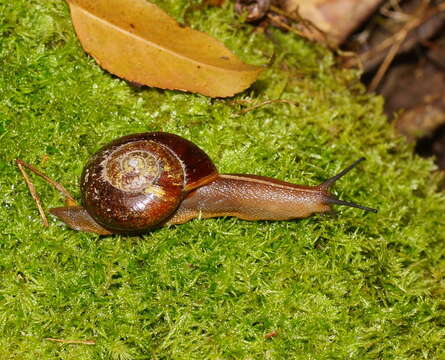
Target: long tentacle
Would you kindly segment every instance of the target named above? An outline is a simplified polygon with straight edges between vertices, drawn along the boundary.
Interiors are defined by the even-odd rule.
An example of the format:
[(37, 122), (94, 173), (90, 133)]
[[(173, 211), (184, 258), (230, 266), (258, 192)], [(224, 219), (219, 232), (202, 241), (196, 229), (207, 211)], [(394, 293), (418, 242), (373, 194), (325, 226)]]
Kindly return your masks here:
[[(349, 166), (334, 176), (325, 181), (318, 187), (323, 190), (328, 191), (331, 186), (338, 180), (344, 176), (348, 173), (360, 163), (366, 159), (361, 157)], [(377, 211), (376, 209), (368, 207), (351, 202), (346, 201), (338, 199), (332, 195), (330, 193), (325, 201), (330, 204), (342, 205), (356, 208), (376, 213)]]

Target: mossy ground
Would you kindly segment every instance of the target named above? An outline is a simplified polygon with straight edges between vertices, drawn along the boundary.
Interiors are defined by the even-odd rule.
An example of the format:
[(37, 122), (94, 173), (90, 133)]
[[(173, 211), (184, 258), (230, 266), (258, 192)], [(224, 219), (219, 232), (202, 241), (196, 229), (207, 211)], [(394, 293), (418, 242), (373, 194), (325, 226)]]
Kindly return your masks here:
[[(212, 99), (193, 94), (144, 88), (137, 89), (101, 70), (82, 50), (71, 27), (67, 5), (61, 0), (18, 0), (0, 2), (0, 192), (0, 359), (444, 359), (445, 311), (444, 196), (436, 192), (439, 179), (431, 174), (432, 163), (412, 155), (412, 149), (394, 134), (381, 113), (381, 99), (366, 95), (356, 73), (337, 68), (330, 53), (290, 34), (272, 31), (269, 37), (255, 33), (236, 19), (230, 4), (221, 9), (191, 10), (182, 1), (161, 2), (173, 16), (219, 38), (248, 63), (264, 64), (275, 54), (273, 63), (252, 88), (232, 99)], [(289, 222), (247, 222), (231, 218), (196, 220), (182, 226), (163, 228), (141, 237), (102, 237), (70, 230), (52, 218), (50, 228), (43, 228), (34, 204), (13, 160), (18, 157), (37, 166), (78, 195), (78, 177), (87, 158), (105, 142), (128, 133), (157, 130), (170, 131), (192, 140), (208, 152), (222, 172), (255, 173), (299, 183), (316, 184), (335, 173), (362, 155), (368, 160), (334, 187), (340, 197), (380, 209), (378, 214), (365, 213), (356, 209), (338, 208), (338, 217), (320, 216)], [(59, 195), (36, 177), (32, 177), (47, 208), (63, 204)], [(240, 115), (241, 106), (232, 100), (249, 100), (250, 106), (269, 99), (287, 99), (297, 104), (273, 103)], [(65, 339), (95, 339), (96, 346), (50, 343), (46, 337)], [(278, 335), (268, 340), (264, 335), (275, 331)]]

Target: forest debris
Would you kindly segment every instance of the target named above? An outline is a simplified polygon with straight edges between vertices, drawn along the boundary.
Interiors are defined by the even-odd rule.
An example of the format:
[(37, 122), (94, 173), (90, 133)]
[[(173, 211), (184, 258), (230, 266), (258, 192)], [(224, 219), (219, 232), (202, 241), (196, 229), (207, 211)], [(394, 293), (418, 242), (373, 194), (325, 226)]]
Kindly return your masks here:
[(440, 37), (435, 43), (431, 43), (425, 44), (430, 48), (427, 54), (427, 58), (435, 65), (443, 71), (444, 69), (445, 71), (445, 36)]
[(49, 225), (48, 221), (46, 216), (39, 196), (33, 184), (25, 170), (26, 168), (40, 177), (57, 190), (65, 197), (65, 202), (66, 206), (76, 206), (77, 204), (76, 200), (72, 196), (66, 188), (62, 185), (53, 180), (33, 166), (27, 163), (20, 159), (16, 159), (16, 163), (28, 187), (32, 197), (35, 201), (44, 226), (48, 227)]
[[(249, 107), (239, 111), (239, 115), (241, 115), (249, 112), (255, 109), (262, 107), (266, 105), (277, 103), (284, 103), (296, 106), (297, 104), (294, 102), (289, 100), (283, 99), (275, 99), (273, 100), (266, 100), (260, 103), (255, 104)], [(247, 104), (252, 102), (249, 100), (236, 100), (230, 103), (243, 104)]]
[(376, 10), (382, 0), (310, 0), (280, 0), (281, 8), (288, 13), (293, 13), (298, 10), (300, 16), (316, 25), (322, 32), (326, 34), (329, 43), (334, 46), (342, 44), (351, 33), (367, 18)]
[(16, 159), (16, 163), (27, 185), (30, 192), (31, 196), (35, 202), (39, 212), (42, 222), (45, 227), (48, 227), (49, 225), (47, 218), (43, 209), (42, 203), (33, 183), (31, 181), (26, 172), (24, 168), (25, 168), (26, 164), (22, 161), (20, 159)]
[(264, 17), (269, 10), (270, 4), (270, 0), (237, 0), (235, 3), (235, 9), (238, 14), (246, 14), (246, 21), (250, 22), (258, 20)]
[(400, 47), (406, 38), (409, 32), (420, 24), (423, 20), (424, 14), (428, 6), (429, 0), (423, 0), (416, 11), (411, 20), (410, 20), (404, 25), (400, 31), (396, 33), (393, 37), (394, 40), (384, 60), (380, 66), (378, 70), (370, 84), (368, 88), (369, 91), (372, 92), (378, 87), (383, 77), (387, 71), (391, 63), (399, 51)]
[[(445, 23), (445, 2), (434, 7), (430, 6), (416, 16), (415, 13), (420, 7), (414, 8), (415, 3), (417, 6), (417, 1), (413, 1), (403, 8), (397, 13), (390, 13), (394, 18), (390, 18), (386, 19), (383, 26), (367, 28), (354, 37), (360, 44), (355, 43), (360, 47), (357, 51), (358, 55), (347, 59), (343, 64), (346, 67), (353, 67), (360, 64), (364, 72), (369, 72), (376, 68), (387, 57), (389, 52), (394, 50), (394, 45), (402, 39), (398, 47), (397, 55), (406, 53), (414, 48), (417, 44), (424, 43), (434, 35)], [(383, 11), (388, 14), (388, 10)]]
[(278, 332), (275, 330), (271, 332), (264, 335), (265, 340), (266, 339), (270, 339), (274, 337), (278, 336)]
[(204, 5), (219, 7), (223, 5), (225, 1), (226, 0), (205, 0), (203, 1)]
[(93, 340), (69, 340), (53, 338), (48, 337), (50, 338), (45, 338), (45, 340), (66, 344), (74, 344), (91, 345), (95, 345), (97, 341)]
[(251, 22), (257, 22), (261, 27), (267, 19), (271, 25), (293, 32), (312, 41), (316, 41), (324, 44), (332, 48), (337, 48), (350, 34), (358, 26), (378, 7), (382, 0), (362, 0), (359, 2), (355, 0), (243, 0), (236, 0), (235, 8), (238, 13), (242, 14), (246, 14), (246, 21)]
[(73, 23), (78, 37), (85, 51), (91, 55), (101, 67), (124, 79), (136, 83), (166, 89), (173, 89), (200, 93), (212, 97), (224, 97), (231, 96), (247, 88), (254, 82), (261, 71), (262, 67), (245, 64), (219, 41), (204, 33), (192, 29), (178, 23), (160, 8), (144, 0), (67, 0), (70, 7)]
[(413, 141), (418, 138), (431, 135), (440, 125), (445, 124), (445, 111), (439, 104), (421, 104), (404, 112), (399, 116), (397, 118), (395, 122), (395, 127), (399, 133), (407, 137), (409, 141)]
[(385, 112), (390, 115), (400, 110), (408, 110), (417, 108), (416, 113), (423, 112), (419, 109), (426, 109), (427, 105), (438, 108), (445, 107), (444, 98), (445, 100), (445, 73), (433, 63), (426, 61), (416, 64), (401, 64), (393, 67), (386, 78), (381, 89), (381, 94), (386, 98), (385, 107)]
[(402, 63), (392, 66), (384, 80), (381, 89), (381, 93), (385, 98), (385, 112), (393, 118), (395, 129), (410, 141), (417, 141), (416, 149), (417, 153), (423, 156), (435, 156), (437, 163), (441, 169), (445, 169), (445, 73), (444, 69), (445, 41), (445, 34), (442, 38), (436, 39), (434, 43), (427, 43), (425, 49), (430, 49), (425, 53), (423, 53), (418, 61)]
[[(299, 12), (298, 8), (291, 12), (287, 12), (275, 6), (271, 6), (271, 10), (280, 16), (268, 14), (269, 17), (277, 26), (293, 32), (311, 41), (315, 41), (323, 44), (329, 47), (337, 47), (330, 43), (326, 33), (310, 20), (303, 17)], [(280, 20), (280, 17), (294, 22), (293, 26), (287, 25), (284, 21)]]

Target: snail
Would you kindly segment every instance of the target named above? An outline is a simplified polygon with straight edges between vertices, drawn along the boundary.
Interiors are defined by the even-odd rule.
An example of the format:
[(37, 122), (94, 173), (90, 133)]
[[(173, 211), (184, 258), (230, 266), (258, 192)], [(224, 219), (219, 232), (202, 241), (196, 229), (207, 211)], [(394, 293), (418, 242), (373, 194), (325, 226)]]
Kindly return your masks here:
[(167, 225), (181, 224), (195, 218), (205, 218), (231, 216), (246, 220), (287, 220), (307, 217), (315, 213), (322, 213), (330, 211), (332, 205), (345, 205), (376, 213), (376, 209), (337, 199), (328, 191), (331, 186), (365, 158), (361, 158), (336, 175), (316, 186), (297, 185), (264, 176), (241, 174), (219, 174), (215, 166), (207, 154), (195, 144), (177, 135), (163, 132), (150, 132), (129, 135), (116, 139), (103, 147), (93, 155), (84, 168), (80, 181), (81, 198), (83, 206), (79, 206), (64, 188), (33, 167), (17, 159), (18, 165), (27, 167), (57, 187), (67, 198), (67, 206), (53, 208), (48, 211), (73, 229), (105, 235), (116, 233), (139, 233)]

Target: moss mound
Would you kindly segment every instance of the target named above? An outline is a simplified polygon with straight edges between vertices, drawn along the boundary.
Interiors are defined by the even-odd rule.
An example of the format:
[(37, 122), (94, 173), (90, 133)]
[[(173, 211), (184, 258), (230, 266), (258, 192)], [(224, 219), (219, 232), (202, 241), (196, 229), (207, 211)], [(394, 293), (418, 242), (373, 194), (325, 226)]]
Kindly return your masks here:
[[(337, 69), (330, 52), (288, 34), (273, 31), (267, 36), (255, 33), (235, 17), (231, 6), (194, 11), (185, 2), (163, 1), (162, 6), (177, 18), (220, 39), (248, 63), (263, 64), (275, 58), (252, 88), (231, 99), (211, 99), (199, 95), (145, 88), (137, 89), (101, 70), (81, 49), (71, 26), (67, 5), (61, 1), (17, 0), (0, 4), (0, 167), (1, 171), (0, 244), (0, 346), (4, 359), (208, 359), (213, 358), (300, 359), (444, 359), (444, 216), (445, 196), (436, 192), (439, 178), (431, 175), (432, 163), (412, 155), (411, 148), (393, 134), (381, 112), (381, 99), (366, 94), (355, 72)], [(368, 160), (334, 187), (339, 197), (380, 209), (378, 215), (340, 207), (338, 217), (318, 216), (291, 222), (247, 222), (231, 218), (196, 220), (181, 226), (161, 229), (140, 237), (103, 237), (71, 231), (53, 218), (49, 228), (42, 227), (35, 206), (13, 161), (17, 157), (34, 164), (78, 195), (78, 179), (86, 159), (103, 144), (116, 137), (135, 132), (170, 131), (194, 141), (211, 155), (221, 172), (255, 173), (303, 184), (317, 184), (362, 155)], [(46, 208), (62, 205), (60, 195), (33, 176)], [(66, 339), (95, 339), (96, 345), (67, 345), (46, 341), (47, 337)], [(271, 103), (242, 112), (248, 108), (274, 98), (290, 101)]]

